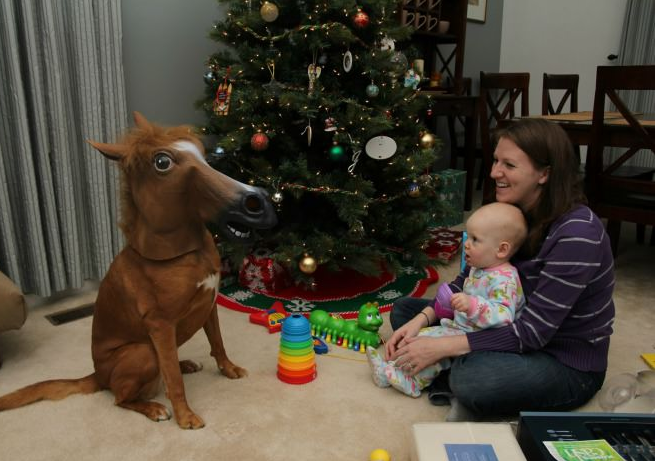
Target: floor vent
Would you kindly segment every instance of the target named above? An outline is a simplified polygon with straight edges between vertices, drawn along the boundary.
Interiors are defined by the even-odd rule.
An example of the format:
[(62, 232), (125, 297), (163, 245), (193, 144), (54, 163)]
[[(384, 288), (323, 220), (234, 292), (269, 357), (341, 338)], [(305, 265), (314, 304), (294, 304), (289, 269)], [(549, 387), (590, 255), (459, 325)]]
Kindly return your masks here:
[(51, 314), (45, 316), (53, 325), (57, 326), (87, 317), (93, 315), (94, 309), (94, 304), (89, 304), (78, 307), (61, 311)]

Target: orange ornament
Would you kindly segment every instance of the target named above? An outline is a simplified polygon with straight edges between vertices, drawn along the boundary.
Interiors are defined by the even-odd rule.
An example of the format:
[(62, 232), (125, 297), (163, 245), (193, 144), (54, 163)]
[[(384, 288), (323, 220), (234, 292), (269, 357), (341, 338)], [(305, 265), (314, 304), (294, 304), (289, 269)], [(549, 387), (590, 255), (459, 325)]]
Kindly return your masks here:
[(253, 150), (258, 151), (263, 151), (267, 149), (269, 142), (269, 138), (265, 133), (261, 132), (256, 132), (251, 138), (251, 146)]

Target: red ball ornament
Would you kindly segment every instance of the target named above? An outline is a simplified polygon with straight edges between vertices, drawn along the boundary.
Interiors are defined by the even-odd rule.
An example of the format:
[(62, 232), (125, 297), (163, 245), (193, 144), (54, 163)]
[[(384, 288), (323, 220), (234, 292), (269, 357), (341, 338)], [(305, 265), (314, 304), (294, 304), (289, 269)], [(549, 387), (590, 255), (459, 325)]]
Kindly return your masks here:
[(251, 138), (251, 146), (253, 150), (258, 151), (263, 151), (267, 149), (269, 143), (269, 139), (265, 133), (261, 132), (256, 132)]
[(370, 20), (369, 16), (360, 8), (358, 8), (358, 12), (354, 15), (353, 20), (354, 25), (359, 28), (364, 28), (369, 25)]

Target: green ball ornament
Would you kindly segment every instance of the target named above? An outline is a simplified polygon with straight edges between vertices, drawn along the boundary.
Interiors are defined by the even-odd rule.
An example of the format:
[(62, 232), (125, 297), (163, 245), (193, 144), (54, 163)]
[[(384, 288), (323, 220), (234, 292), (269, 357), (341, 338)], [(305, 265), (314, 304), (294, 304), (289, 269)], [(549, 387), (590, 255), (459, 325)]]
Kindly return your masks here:
[(378, 96), (380, 91), (379, 87), (373, 83), (370, 83), (366, 88), (366, 93), (369, 97), (373, 98)]
[(340, 145), (335, 143), (330, 149), (329, 154), (330, 152), (330, 158), (335, 161), (341, 160), (343, 157), (345, 153), (345, 151), (344, 147)]

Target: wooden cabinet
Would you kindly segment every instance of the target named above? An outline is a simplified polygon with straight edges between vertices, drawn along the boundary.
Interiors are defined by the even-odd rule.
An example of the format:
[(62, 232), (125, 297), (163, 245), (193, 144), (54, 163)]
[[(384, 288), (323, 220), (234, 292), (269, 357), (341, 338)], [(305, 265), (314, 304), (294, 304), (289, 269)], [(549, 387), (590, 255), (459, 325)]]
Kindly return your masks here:
[[(401, 0), (400, 23), (415, 28), (410, 42), (419, 50), (425, 62), (425, 77), (429, 77), (435, 71), (440, 73), (442, 78), (440, 86), (457, 94), (463, 94), (463, 65), (465, 48), (466, 22), (468, 0)], [(427, 81), (421, 88), (429, 89)], [(443, 27), (448, 23), (447, 30)]]

